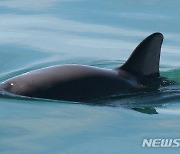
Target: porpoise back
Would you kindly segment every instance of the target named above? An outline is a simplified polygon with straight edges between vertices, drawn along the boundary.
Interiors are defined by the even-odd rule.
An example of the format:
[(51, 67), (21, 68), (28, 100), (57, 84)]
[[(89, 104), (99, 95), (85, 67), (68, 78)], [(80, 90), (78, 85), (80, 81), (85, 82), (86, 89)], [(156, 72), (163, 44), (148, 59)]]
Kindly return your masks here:
[(0, 84), (0, 89), (14, 94), (32, 97), (59, 100), (82, 101), (103, 97), (115, 94), (121, 92), (127, 92), (133, 89), (139, 89), (143, 88), (143, 84), (142, 79), (150, 76), (154, 78), (159, 76), (159, 63), (161, 47), (163, 39), (163, 35), (160, 33), (154, 33), (141, 42), (133, 52), (129, 59), (126, 62), (126, 63), (119, 67), (114, 69), (107, 69), (89, 66), (72, 64), (68, 65), (60, 65), (44, 68), (26, 73), (12, 78), (7, 80)]

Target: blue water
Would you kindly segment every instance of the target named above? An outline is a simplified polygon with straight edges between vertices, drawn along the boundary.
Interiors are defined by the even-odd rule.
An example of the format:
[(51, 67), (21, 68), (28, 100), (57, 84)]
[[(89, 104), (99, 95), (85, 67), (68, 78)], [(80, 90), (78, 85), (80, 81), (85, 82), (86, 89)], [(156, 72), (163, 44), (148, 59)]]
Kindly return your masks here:
[[(32, 2), (31, 0), (0, 0), (0, 82), (12, 77), (36, 69), (57, 64), (66, 64), (70, 63), (90, 65), (106, 68), (113, 68), (123, 64), (137, 44), (145, 37), (150, 34), (158, 31), (164, 33), (165, 39), (162, 48), (162, 52), (160, 66), (161, 75), (180, 84), (180, 16), (179, 1), (157, 0), (70, 0), (37, 0)], [(142, 142), (144, 138), (179, 138), (180, 120), (180, 86), (162, 87), (159, 91), (147, 93), (122, 96), (102, 100), (99, 104), (93, 105), (74, 102), (52, 101), (48, 100), (36, 99), (17, 98), (5, 96), (1, 96), (0, 101), (0, 153), (35, 153), (90, 154), (98, 154), (102, 153), (106, 154), (133, 153), (178, 153), (180, 148), (142, 148)]]

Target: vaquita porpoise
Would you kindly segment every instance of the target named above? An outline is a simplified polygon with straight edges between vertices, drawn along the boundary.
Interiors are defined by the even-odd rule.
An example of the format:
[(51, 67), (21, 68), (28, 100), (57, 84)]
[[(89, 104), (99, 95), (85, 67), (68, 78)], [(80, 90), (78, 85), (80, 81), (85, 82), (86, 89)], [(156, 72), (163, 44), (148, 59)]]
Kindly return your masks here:
[(89, 66), (73, 64), (62, 65), (58, 65), (44, 68), (32, 71), (26, 73), (9, 79), (5, 81), (0, 84), (0, 90), (6, 92), (17, 95), (39, 98), (51, 99), (56, 100), (79, 101), (83, 101), (91, 99), (105, 97), (121, 92), (128, 92), (133, 89), (137, 90), (145, 87), (143, 83), (148, 78), (154, 79), (159, 77), (159, 63), (160, 57), (161, 47), (163, 40), (163, 35), (160, 33), (153, 33), (142, 41), (135, 49), (128, 60), (121, 66), (117, 68), (113, 69), (107, 69)]

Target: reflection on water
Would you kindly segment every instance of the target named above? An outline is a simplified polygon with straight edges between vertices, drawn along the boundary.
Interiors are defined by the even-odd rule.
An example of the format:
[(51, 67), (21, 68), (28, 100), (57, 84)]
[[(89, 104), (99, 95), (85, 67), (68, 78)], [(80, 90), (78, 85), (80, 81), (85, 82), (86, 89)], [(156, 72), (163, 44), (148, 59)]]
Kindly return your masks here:
[(89, 65), (107, 68), (114, 68), (122, 64), (129, 56), (132, 51), (141, 40), (152, 32), (158, 31), (164, 33), (165, 39), (162, 49), (161, 63), (160, 66), (161, 75), (171, 81), (175, 81), (176, 84), (161, 87), (158, 91), (145, 92), (122, 95), (104, 99), (96, 102), (97, 106), (79, 103), (21, 98), (16, 98), (1, 96), (0, 101), (0, 153), (99, 153), (131, 153), (131, 150), (136, 150), (138, 154), (143, 152), (164, 153), (175, 153), (177, 149), (141, 149), (142, 138), (178, 138), (179, 134), (179, 112), (180, 88), (178, 83), (180, 83), (180, 73), (179, 69), (180, 63), (180, 40), (179, 27), (180, 23), (179, 16), (179, 1), (155, 0), (146, 1), (142, 0), (129, 1), (125, 0), (103, 0), (99, 1), (95, 0), (37, 0), (32, 2), (31, 0), (0, 0), (0, 81), (1, 81), (28, 71), (52, 65), (72, 63)]

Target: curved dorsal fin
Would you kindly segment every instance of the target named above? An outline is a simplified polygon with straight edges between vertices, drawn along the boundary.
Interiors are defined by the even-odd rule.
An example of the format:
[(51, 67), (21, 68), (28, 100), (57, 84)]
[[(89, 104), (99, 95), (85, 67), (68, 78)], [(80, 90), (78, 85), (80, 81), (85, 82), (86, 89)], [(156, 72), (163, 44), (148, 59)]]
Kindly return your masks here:
[(126, 71), (139, 77), (142, 77), (152, 75), (159, 76), (159, 63), (160, 57), (161, 47), (163, 40), (163, 35), (160, 33), (153, 33), (142, 41), (135, 49), (129, 58), (119, 69), (122, 69)]

